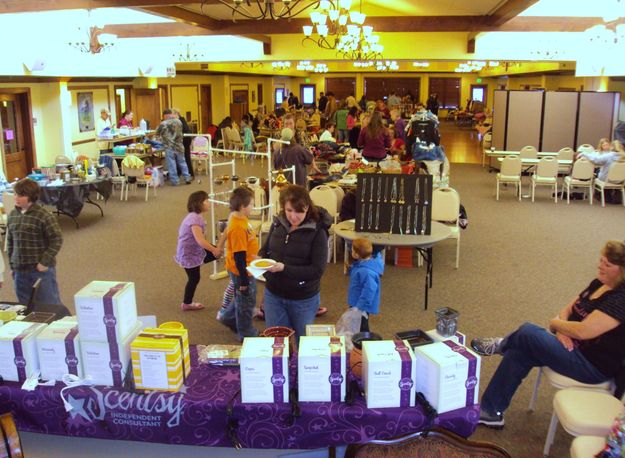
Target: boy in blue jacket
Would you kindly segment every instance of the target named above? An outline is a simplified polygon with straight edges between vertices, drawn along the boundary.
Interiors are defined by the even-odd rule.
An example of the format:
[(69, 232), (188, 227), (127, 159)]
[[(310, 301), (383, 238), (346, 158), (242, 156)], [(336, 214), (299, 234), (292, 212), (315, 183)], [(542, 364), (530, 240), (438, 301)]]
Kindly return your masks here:
[(350, 281), (348, 293), (348, 306), (355, 307), (362, 312), (361, 325), (360, 332), (369, 332), (369, 324), (368, 322), (369, 314), (378, 314), (379, 310), (380, 296), (380, 289), (381, 285), (380, 278), (384, 271), (384, 265), (380, 252), (372, 257), (373, 249), (372, 243), (368, 240), (363, 238), (353, 240), (351, 254), (355, 261), (350, 268)]

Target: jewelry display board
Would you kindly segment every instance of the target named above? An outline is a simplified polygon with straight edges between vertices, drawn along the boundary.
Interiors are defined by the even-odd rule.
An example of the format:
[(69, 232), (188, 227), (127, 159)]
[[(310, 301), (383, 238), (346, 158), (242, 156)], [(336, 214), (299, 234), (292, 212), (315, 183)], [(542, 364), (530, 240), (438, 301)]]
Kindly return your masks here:
[(355, 228), (357, 232), (388, 233), (394, 234), (431, 235), (431, 208), (433, 183), (431, 175), (381, 174), (357, 174), (357, 202)]

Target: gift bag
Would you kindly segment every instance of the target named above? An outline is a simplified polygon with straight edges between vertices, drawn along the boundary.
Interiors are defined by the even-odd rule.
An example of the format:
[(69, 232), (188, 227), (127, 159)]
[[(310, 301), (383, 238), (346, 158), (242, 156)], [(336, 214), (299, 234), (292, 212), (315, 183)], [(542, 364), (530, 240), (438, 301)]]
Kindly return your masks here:
[(355, 307), (351, 307), (343, 313), (337, 322), (336, 327), (336, 334), (339, 336), (345, 336), (345, 341), (346, 351), (351, 352), (353, 346), (352, 341), (352, 336), (355, 334), (360, 332), (362, 313), (361, 311)]

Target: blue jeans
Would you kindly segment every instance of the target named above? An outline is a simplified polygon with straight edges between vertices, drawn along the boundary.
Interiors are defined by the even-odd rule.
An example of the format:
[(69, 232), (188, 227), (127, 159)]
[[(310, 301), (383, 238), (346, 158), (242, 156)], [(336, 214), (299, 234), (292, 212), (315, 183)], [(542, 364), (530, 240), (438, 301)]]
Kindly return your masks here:
[(172, 149), (166, 149), (165, 152), (168, 169), (170, 180), (173, 185), (177, 185), (179, 181), (177, 170), (177, 165), (179, 166), (182, 174), (184, 178), (187, 182), (191, 181), (191, 177), (189, 173), (187, 165), (183, 153), (178, 153)]
[(241, 341), (245, 337), (253, 337), (258, 335), (258, 330), (252, 325), (253, 313), (256, 303), (256, 281), (254, 277), (250, 276), (247, 291), (244, 292), (240, 291), (241, 281), (240, 277), (228, 271), (230, 278), (234, 285), (235, 289), (234, 298), (223, 313), (221, 320), (222, 323), (236, 330)]
[(294, 329), (297, 341), (300, 336), (306, 336), (306, 325), (314, 323), (315, 316), (320, 304), (320, 294), (318, 293), (309, 298), (296, 300), (285, 299), (273, 294), (265, 287), (264, 300), (264, 306), (266, 325), (267, 327), (278, 326), (285, 326)]
[(516, 390), (533, 367), (546, 366), (563, 375), (584, 383), (593, 384), (606, 381), (607, 377), (603, 374), (586, 359), (578, 349), (569, 352), (555, 336), (545, 329), (530, 323), (525, 323), (517, 330), (505, 338), (502, 344), (503, 358), (495, 372), (482, 397), (481, 406), (484, 410), (490, 413), (502, 412), (507, 409)]
[(25, 272), (13, 271), (14, 286), (19, 303), (24, 305), (28, 304), (32, 291), (33, 286), (36, 280), (40, 278), (42, 280), (35, 297), (35, 302), (43, 304), (48, 304), (55, 305), (62, 304), (60, 297), (56, 276), (56, 272), (55, 267), (49, 267), (46, 272), (40, 272), (36, 270)]

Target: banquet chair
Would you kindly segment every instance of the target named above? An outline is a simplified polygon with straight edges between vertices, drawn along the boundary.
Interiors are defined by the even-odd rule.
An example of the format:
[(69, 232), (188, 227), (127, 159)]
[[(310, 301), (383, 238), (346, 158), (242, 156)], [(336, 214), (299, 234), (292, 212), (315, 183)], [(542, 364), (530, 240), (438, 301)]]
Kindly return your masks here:
[(524, 146), (524, 147), (520, 149), (519, 154), (522, 160), (523, 159), (536, 159), (538, 158), (538, 154), (537, 149), (533, 146)]
[(2, 439), (0, 442), (0, 457), (13, 458), (23, 458), (24, 454), (22, 448), (21, 440), (12, 413), (5, 413), (0, 416), (0, 436)]
[(310, 195), (312, 202), (316, 205), (326, 209), (333, 219), (333, 224), (329, 231), (331, 238), (331, 242), (333, 246), (333, 251), (332, 249), (334, 263), (336, 260), (336, 235), (333, 227), (337, 224), (338, 220), (339, 209), (337, 203), (338, 199), (335, 191), (332, 187), (325, 185), (318, 185), (310, 191)]
[(601, 195), (601, 201), (602, 207), (605, 207), (605, 189), (610, 189), (621, 190), (622, 199), (622, 203), (625, 207), (625, 161), (613, 162), (608, 171), (608, 175), (606, 181), (604, 181), (597, 179), (594, 180), (594, 188), (600, 191)]
[(597, 391), (604, 391), (608, 393), (612, 391), (613, 385), (611, 381), (608, 381), (596, 384), (586, 384), (565, 376), (546, 366), (538, 367), (538, 372), (532, 395), (528, 407), (529, 411), (534, 411), (538, 394), (538, 390), (542, 380), (543, 376), (550, 382), (553, 387), (559, 390), (570, 388), (576, 388), (591, 389)]
[(588, 144), (582, 144), (577, 148), (577, 152), (580, 153), (591, 153), (595, 152), (595, 148), (592, 145)]
[(515, 184), (516, 189), (518, 196), (518, 200), (521, 201), (521, 172), (522, 166), (521, 159), (517, 156), (505, 156), (502, 162), (500, 171), (496, 176), (496, 200), (499, 200), (499, 194), (500, 184), (504, 183), (507, 184)]
[(453, 188), (439, 188), (434, 190), (432, 196), (432, 220), (443, 223), (452, 230), (448, 238), (456, 239), (456, 261), (455, 268), (459, 269), (460, 237), (459, 217), (460, 207), (460, 199), (458, 193)]
[(564, 177), (561, 194), (561, 198), (562, 200), (566, 188), (567, 196), (567, 204), (570, 204), (570, 195), (573, 188), (587, 188), (589, 192), (589, 197), (590, 205), (593, 205), (593, 189), (594, 169), (594, 165), (589, 161), (583, 157), (582, 157), (574, 163), (570, 176)]
[[(133, 186), (134, 194), (136, 195), (138, 185), (143, 185), (145, 188), (145, 201), (148, 202), (149, 188), (153, 187), (154, 198), (158, 194), (151, 177), (146, 178), (145, 171), (145, 167), (132, 168), (126, 167), (122, 164), (122, 171), (126, 179), (122, 188), (122, 200), (128, 201), (128, 195), (129, 187)], [(135, 177), (136, 179), (134, 183), (130, 183), (128, 178)]]
[(553, 187), (554, 191), (554, 202), (557, 203), (557, 186), (558, 160), (552, 156), (547, 156), (540, 159), (535, 172), (531, 177), (532, 193), (531, 192), (532, 202), (534, 202), (536, 186), (546, 186)]
[(227, 149), (235, 150), (239, 151), (243, 151), (243, 142), (241, 138), (240, 134), (238, 130), (234, 128), (228, 128), (228, 127), (223, 130), (225, 130), (225, 134), (227, 138), (227, 145), (228, 145)]
[(578, 388), (567, 388), (557, 392), (553, 400), (553, 413), (544, 446), (543, 455), (548, 457), (554, 440), (558, 423), (560, 423), (565, 431), (574, 436), (588, 435), (593, 436), (604, 436), (608, 434), (613, 423), (614, 418), (625, 409), (621, 400), (608, 393)]
[(606, 436), (597, 436), (583, 435), (575, 438), (572, 442), (570, 449), (570, 458), (594, 458), (604, 447), (606, 443)]
[(209, 142), (207, 137), (201, 136), (195, 136), (192, 141), (190, 154), (193, 168), (197, 173), (201, 170), (205, 171), (206, 176), (209, 174), (208, 167), (208, 160)]
[(397, 458), (430, 457), (467, 458), (504, 458), (512, 456), (505, 449), (491, 442), (469, 440), (443, 428), (434, 427), (429, 430), (416, 432), (400, 437), (382, 440), (375, 440), (362, 444), (351, 444), (346, 447), (345, 458)]
[[(575, 152), (572, 148), (568, 147), (564, 147), (558, 151), (557, 160), (573, 160)], [(560, 164), (558, 170), (558, 175), (566, 175), (570, 174), (572, 169), (572, 165), (566, 165)]]

